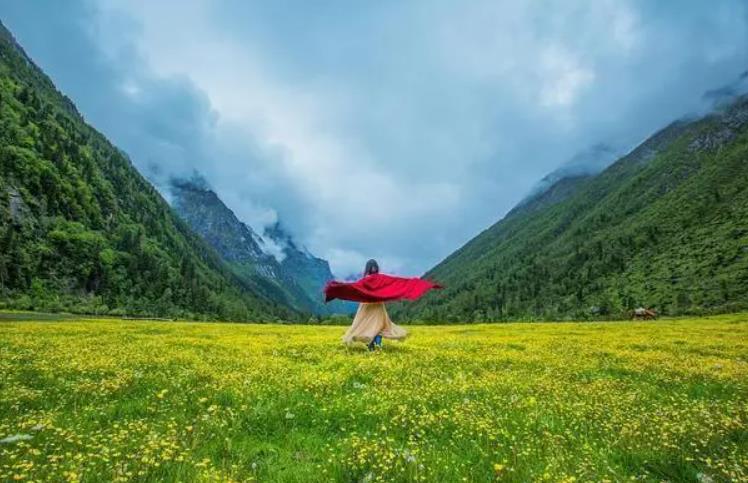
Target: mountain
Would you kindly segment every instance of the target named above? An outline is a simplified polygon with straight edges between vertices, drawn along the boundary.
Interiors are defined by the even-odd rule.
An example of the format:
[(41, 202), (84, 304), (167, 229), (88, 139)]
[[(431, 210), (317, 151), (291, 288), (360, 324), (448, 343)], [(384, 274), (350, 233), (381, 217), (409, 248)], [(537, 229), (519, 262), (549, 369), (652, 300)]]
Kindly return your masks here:
[(4, 26), (0, 24), (0, 276), (0, 307), (5, 308), (235, 320), (273, 320), (299, 317), (296, 312), (264, 295), (237, 276), (223, 263), (217, 253), (196, 235), (180, 220), (161, 196), (135, 169), (129, 159), (83, 119), (72, 102), (58, 91), (48, 77), (31, 61)]
[(595, 175), (602, 171), (616, 159), (616, 150), (605, 144), (601, 143), (592, 146), (576, 155), (554, 171), (544, 177), (533, 187), (528, 195), (518, 204), (517, 208), (529, 204), (537, 197), (545, 195), (547, 191), (552, 190), (558, 194), (565, 193), (568, 183), (558, 183), (565, 180), (576, 180)]
[(188, 225), (215, 249), (237, 276), (268, 298), (301, 311), (322, 315), (351, 311), (341, 304), (323, 304), (322, 286), (333, 277), (328, 262), (312, 255), (306, 249), (300, 248), (278, 222), (266, 228), (261, 237), (251, 227), (239, 220), (200, 176), (196, 175), (190, 180), (172, 180), (170, 192), (174, 209)]
[(717, 89), (708, 91), (702, 96), (702, 100), (707, 104), (707, 108), (711, 109), (721, 107), (732, 102), (738, 97), (748, 93), (748, 71), (745, 71), (734, 81)]
[(664, 314), (708, 313), (748, 309), (748, 96), (726, 98), (722, 92), (718, 110), (701, 118), (673, 122), (597, 175), (562, 176), (512, 209), (502, 220), (484, 231), (428, 272), (425, 276), (441, 281), (447, 288), (415, 303), (396, 307), (394, 315), (411, 320), (444, 321), (477, 321), (522, 319), (624, 317), (630, 309), (640, 306), (652, 307)]
[(200, 177), (194, 177), (189, 180), (172, 180), (170, 191), (173, 207), (178, 215), (199, 235), (214, 248), (232, 270), (241, 278), (271, 299), (307, 312), (314, 312), (321, 301), (310, 298), (299, 285), (280, 264), (273, 255), (265, 251), (265, 241), (246, 224), (240, 221), (235, 215), (207, 185)]
[[(263, 234), (265, 239), (270, 241), (280, 248), (282, 253), (281, 266), (283, 270), (291, 275), (309, 297), (318, 300), (322, 300), (322, 289), (326, 283), (334, 278), (328, 262), (311, 254), (306, 248), (300, 247), (282, 227), (279, 221), (272, 225), (265, 228)], [(341, 314), (354, 312), (357, 304), (336, 300), (323, 306), (324, 311), (318, 313)]]

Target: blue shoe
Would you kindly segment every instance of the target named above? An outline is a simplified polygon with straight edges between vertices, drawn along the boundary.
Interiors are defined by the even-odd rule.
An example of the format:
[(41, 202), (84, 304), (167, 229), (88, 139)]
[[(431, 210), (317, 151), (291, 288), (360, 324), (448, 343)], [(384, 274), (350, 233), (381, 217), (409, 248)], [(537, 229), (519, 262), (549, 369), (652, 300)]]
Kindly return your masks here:
[(374, 339), (373, 342), (375, 345), (381, 348), (382, 346), (382, 337), (381, 335), (377, 335)]

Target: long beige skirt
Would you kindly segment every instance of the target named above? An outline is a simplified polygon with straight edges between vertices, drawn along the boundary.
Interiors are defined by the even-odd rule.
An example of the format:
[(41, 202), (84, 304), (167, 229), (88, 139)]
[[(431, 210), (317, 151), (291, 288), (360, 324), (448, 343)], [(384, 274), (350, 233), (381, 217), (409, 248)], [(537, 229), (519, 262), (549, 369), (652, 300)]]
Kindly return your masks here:
[(369, 343), (376, 335), (381, 334), (383, 338), (394, 339), (404, 339), (407, 335), (407, 331), (393, 323), (387, 313), (384, 303), (360, 303), (352, 324), (345, 334), (342, 339), (344, 343), (349, 344), (355, 341)]

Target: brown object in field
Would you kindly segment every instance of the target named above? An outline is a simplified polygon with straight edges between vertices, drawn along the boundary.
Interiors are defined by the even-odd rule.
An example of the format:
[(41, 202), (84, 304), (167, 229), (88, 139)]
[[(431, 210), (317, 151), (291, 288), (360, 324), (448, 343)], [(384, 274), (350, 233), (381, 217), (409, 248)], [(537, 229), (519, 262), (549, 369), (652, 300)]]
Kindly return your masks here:
[(633, 311), (632, 320), (653, 320), (657, 318), (657, 312), (652, 309), (642, 308), (644, 307), (639, 307)]

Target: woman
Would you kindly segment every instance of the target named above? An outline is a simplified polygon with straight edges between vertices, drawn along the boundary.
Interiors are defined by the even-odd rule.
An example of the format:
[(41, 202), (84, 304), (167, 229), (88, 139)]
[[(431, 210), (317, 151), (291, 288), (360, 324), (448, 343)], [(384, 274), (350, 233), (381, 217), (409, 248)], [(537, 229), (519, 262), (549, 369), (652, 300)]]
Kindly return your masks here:
[(372, 259), (366, 263), (363, 279), (353, 283), (330, 282), (325, 288), (326, 302), (337, 298), (361, 302), (359, 306), (351, 326), (343, 337), (343, 342), (347, 344), (357, 341), (368, 343), (369, 350), (373, 350), (377, 347), (381, 347), (382, 338), (401, 340), (407, 336), (407, 331), (393, 323), (387, 313), (384, 302), (404, 299), (415, 300), (432, 288), (441, 288), (440, 285), (418, 278), (407, 278), (391, 276), (379, 273), (379, 267), (376, 261)]
[[(371, 352), (377, 347), (382, 347), (382, 337), (399, 340), (404, 339), (407, 335), (407, 331), (393, 323), (388, 315), (384, 302), (360, 303), (352, 324), (342, 339), (344, 343), (349, 344), (355, 341), (359, 341), (368, 343), (368, 348)], [(379, 273), (379, 268), (378, 264), (375, 260), (371, 259), (366, 264), (364, 271), (364, 277)]]

